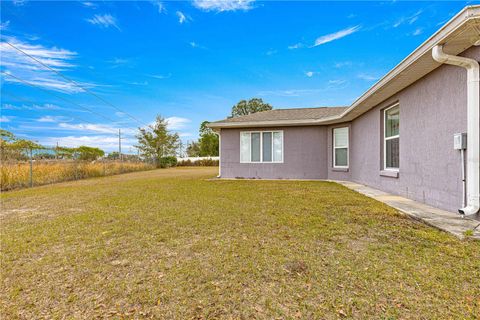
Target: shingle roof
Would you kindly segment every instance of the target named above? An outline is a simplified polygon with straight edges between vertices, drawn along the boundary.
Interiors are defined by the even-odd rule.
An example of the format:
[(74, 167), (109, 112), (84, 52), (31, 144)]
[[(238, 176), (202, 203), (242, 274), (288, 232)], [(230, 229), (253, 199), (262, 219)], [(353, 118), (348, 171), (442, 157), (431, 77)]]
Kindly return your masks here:
[(212, 124), (240, 122), (272, 121), (287, 120), (316, 120), (338, 115), (342, 113), (347, 107), (320, 107), (316, 108), (305, 108), (283, 109), (275, 109), (251, 114), (244, 116), (236, 117), (214, 122)]

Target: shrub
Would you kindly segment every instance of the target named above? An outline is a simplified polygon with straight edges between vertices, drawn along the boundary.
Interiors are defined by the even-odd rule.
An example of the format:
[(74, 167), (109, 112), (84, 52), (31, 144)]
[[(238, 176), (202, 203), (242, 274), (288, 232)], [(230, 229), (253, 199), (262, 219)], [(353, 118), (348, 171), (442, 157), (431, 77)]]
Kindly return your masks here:
[(173, 167), (177, 166), (177, 158), (174, 156), (168, 156), (160, 158), (159, 165), (160, 168), (166, 168)]
[(219, 164), (219, 160), (211, 159), (201, 159), (194, 161), (193, 161), (189, 159), (181, 161), (176, 165), (181, 166), (218, 166)]

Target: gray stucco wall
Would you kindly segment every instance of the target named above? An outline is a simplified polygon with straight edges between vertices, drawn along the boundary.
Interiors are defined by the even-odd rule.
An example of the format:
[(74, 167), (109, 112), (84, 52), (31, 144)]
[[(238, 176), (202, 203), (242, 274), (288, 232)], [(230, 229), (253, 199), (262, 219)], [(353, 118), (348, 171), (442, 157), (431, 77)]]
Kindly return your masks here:
[[(332, 126), (283, 128), (285, 141), (284, 152), (285, 164), (239, 164), (239, 132), (245, 129), (222, 129), (221, 157), (222, 177), (291, 178), (350, 180), (429, 204), (446, 210), (455, 211), (461, 206), (461, 196), (462, 192), (460, 152), (453, 149), (453, 134), (467, 131), (466, 96), (466, 71), (458, 67), (443, 65), (434, 71), (350, 123)], [(381, 176), (382, 164), (382, 137), (383, 133), (382, 114), (383, 109), (397, 102), (400, 106), (400, 169), (398, 178)], [(346, 125), (350, 127), (349, 171), (345, 172), (334, 171), (332, 164), (332, 128)], [(480, 48), (472, 47), (461, 55), (480, 60)]]
[(242, 129), (221, 129), (221, 176), (224, 178), (235, 178), (239, 177), (248, 178), (279, 179), (327, 179), (326, 131), (326, 127), (313, 126), (311, 127), (260, 128), (255, 128), (250, 130), (283, 130), (284, 134), (284, 163), (240, 163), (240, 131), (248, 131), (248, 128)]

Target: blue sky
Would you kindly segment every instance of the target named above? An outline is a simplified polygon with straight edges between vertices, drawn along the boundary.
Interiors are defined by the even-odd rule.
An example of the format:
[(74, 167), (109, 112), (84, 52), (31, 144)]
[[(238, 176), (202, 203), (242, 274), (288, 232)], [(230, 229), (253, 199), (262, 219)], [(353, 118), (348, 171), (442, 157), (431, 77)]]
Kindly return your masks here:
[[(19, 136), (32, 139), (47, 145), (59, 144), (68, 146), (91, 145), (110, 151), (117, 149), (116, 131), (121, 127), (125, 135), (124, 150), (134, 152), (136, 127), (152, 122), (157, 114), (169, 119), (170, 129), (179, 133), (184, 142), (198, 138), (198, 125), (204, 120), (218, 120), (226, 117), (235, 103), (242, 99), (258, 97), (278, 108), (314, 107), (348, 105), (469, 3), (465, 2), (404, 2), (400, 1), (368, 2), (275, 2), (199, 0), (190, 1), (74, 2), (17, 1), (1, 1), (1, 126)], [(8, 43), (36, 58), (104, 99), (108, 104), (92, 96), (12, 47)], [(22, 80), (37, 86), (28, 86)]]

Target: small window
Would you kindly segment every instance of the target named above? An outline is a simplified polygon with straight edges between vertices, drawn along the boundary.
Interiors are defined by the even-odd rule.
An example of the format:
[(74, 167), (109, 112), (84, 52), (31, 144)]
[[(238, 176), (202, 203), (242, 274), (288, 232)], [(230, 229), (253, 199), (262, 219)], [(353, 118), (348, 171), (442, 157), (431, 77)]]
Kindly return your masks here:
[(247, 163), (256, 162), (265, 163), (275, 163), (283, 162), (283, 131), (262, 131), (260, 132), (240, 132), (240, 163)]
[(349, 151), (348, 153), (349, 143), (349, 132), (348, 127), (344, 127), (340, 128), (333, 128), (333, 166), (336, 168), (348, 168), (349, 162), (348, 164), (348, 159)]
[(389, 170), (399, 170), (399, 141), (400, 137), (399, 126), (399, 105), (394, 106), (389, 108), (384, 111), (384, 169)]

